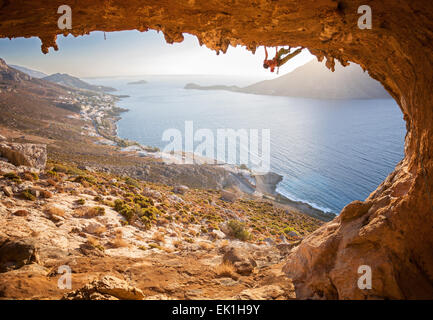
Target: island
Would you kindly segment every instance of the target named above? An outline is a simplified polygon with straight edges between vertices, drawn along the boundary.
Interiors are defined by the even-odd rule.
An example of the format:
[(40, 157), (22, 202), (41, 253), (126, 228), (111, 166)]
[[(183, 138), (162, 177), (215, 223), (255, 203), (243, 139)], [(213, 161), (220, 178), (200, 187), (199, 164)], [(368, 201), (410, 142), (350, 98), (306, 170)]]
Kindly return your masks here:
[(149, 83), (145, 80), (137, 80), (139, 81), (129, 82), (128, 85), (140, 85)]
[(252, 94), (295, 97), (315, 99), (389, 99), (390, 96), (380, 83), (373, 79), (357, 65), (351, 65), (344, 67), (339, 64), (335, 64), (335, 72), (329, 71), (323, 62), (312, 61), (289, 73), (271, 80), (266, 80), (244, 87), (220, 85), (202, 86), (193, 83), (189, 83), (183, 88), (197, 90), (219, 90)]

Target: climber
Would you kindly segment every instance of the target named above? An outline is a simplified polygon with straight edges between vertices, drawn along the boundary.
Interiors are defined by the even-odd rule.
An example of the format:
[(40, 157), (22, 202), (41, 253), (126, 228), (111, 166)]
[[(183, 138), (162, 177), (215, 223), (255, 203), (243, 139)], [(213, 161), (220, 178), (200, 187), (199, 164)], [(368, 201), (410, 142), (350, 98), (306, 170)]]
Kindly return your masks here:
[[(288, 49), (281, 48), (278, 52), (278, 48), (276, 48), (276, 53), (275, 57), (271, 60), (268, 60), (268, 54), (266, 46), (265, 49), (265, 58), (263, 66), (265, 69), (270, 68), (271, 73), (272, 71), (273, 73), (276, 67), (278, 68), (294, 57), (298, 55), (302, 51), (303, 47), (298, 49), (292, 53), (290, 53), (290, 48)], [(283, 58), (282, 57), (283, 55), (287, 55)], [(277, 72), (278, 74), (278, 69)]]

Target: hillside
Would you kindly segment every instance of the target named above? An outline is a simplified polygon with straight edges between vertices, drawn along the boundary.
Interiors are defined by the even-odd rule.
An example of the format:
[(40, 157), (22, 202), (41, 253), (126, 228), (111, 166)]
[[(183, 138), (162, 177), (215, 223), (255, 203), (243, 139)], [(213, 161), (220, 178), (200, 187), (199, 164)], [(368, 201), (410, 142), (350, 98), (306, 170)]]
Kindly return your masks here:
[(76, 77), (71, 76), (67, 74), (56, 73), (52, 75), (42, 78), (44, 80), (59, 84), (60, 85), (77, 89), (81, 89), (93, 91), (104, 92), (109, 92), (116, 91), (116, 89), (111, 87), (102, 86), (94, 85), (88, 83)]
[(28, 68), (21, 66), (15, 65), (11, 65), (9, 66), (24, 73), (34, 78), (43, 78), (48, 76), (48, 75), (42, 72)]
[(335, 72), (331, 72), (324, 64), (316, 61), (312, 61), (304, 65), (287, 74), (272, 80), (268, 80), (256, 83), (247, 87), (239, 88), (235, 86), (226, 86), (220, 85), (203, 87), (195, 84), (187, 84), (185, 89), (211, 90), (223, 90), (253, 94), (298, 97), (316, 99), (386, 99), (391, 98), (380, 83), (374, 80), (357, 65), (350, 65), (346, 67), (336, 64)]

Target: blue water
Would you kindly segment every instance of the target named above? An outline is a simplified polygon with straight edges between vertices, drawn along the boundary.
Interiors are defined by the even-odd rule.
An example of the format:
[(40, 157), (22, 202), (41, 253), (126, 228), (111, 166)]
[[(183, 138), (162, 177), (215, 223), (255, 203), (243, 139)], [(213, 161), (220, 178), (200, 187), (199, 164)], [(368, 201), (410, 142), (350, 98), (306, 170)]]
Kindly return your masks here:
[(364, 200), (386, 177), (403, 157), (404, 148), (405, 124), (400, 110), (394, 100), (354, 100), (332, 101), (253, 95), (220, 91), (183, 90), (186, 83), (193, 82), (204, 85), (219, 84), (230, 84), (245, 85), (261, 79), (184, 76), (146, 76), (140, 78), (150, 82), (145, 85), (127, 85), (127, 82), (137, 80), (138, 78), (93, 79), (89, 82), (112, 86), (120, 90), (115, 94), (127, 94), (132, 97), (121, 100), (119, 106), (129, 108), (130, 112), (124, 114), (118, 124), (119, 137), (135, 140), (145, 145), (156, 146), (162, 149), (168, 144), (162, 140), (162, 132), (169, 128), (176, 128), (184, 132), (185, 120), (193, 120), (195, 129), (206, 128), (213, 129), (216, 135), (216, 128), (251, 129), (271, 129), (271, 170), (282, 175), (284, 179), (279, 185), (277, 191), (294, 200), (303, 201), (321, 209), (338, 213), (345, 205), (354, 200)]

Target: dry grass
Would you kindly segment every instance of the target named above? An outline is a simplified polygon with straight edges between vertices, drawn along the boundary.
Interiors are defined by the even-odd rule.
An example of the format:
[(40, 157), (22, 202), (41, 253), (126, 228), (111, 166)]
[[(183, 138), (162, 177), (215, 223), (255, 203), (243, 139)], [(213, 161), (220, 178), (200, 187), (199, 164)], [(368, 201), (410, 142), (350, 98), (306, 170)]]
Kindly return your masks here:
[(86, 208), (81, 207), (79, 208), (74, 209), (74, 214), (73, 212), (74, 217), (84, 217), (87, 211)]
[(225, 240), (222, 240), (220, 244), (220, 247), (223, 248), (228, 246), (229, 242), (226, 238)]
[(93, 217), (100, 216), (105, 214), (105, 208), (101, 207), (91, 207), (93, 208), (88, 208), (85, 215), (88, 217)]
[(130, 246), (128, 242), (127, 241), (123, 239), (123, 233), (121, 230), (117, 230), (116, 233), (115, 239), (111, 242), (111, 246), (115, 248), (129, 247)]
[(65, 215), (66, 214), (64, 210), (58, 207), (52, 206), (46, 208), (46, 213), (51, 217), (56, 217), (54, 216), (60, 217), (64, 217)]
[(77, 217), (83, 217), (92, 218), (98, 216), (104, 215), (105, 213), (105, 208), (101, 207), (79, 207), (74, 210), (74, 216)]
[(165, 243), (165, 238), (163, 234), (159, 232), (155, 232), (152, 238), (155, 242), (161, 243)]
[(97, 227), (94, 231), (93, 233), (99, 236), (100, 236), (106, 232), (107, 230), (105, 226), (101, 225), (102, 226)]
[(200, 242), (198, 243), (201, 249), (209, 251), (213, 249), (215, 247), (214, 245), (207, 242)]
[(167, 253), (172, 253), (173, 251), (173, 249), (166, 247), (161, 247), (162, 250)]
[(91, 236), (87, 236), (87, 244), (91, 245), (92, 247), (96, 248), (101, 251), (105, 251), (105, 249), (103, 245), (101, 244), (97, 238)]
[(138, 235), (134, 235), (135, 239), (140, 241), (144, 241), (145, 240), (142, 236)]
[(177, 240), (173, 242), (174, 247), (180, 249), (183, 247), (183, 242), (181, 240)]
[(29, 172), (25, 172), (22, 174), (22, 178), (27, 181), (33, 181), (35, 180), (35, 176)]
[(170, 222), (167, 218), (163, 217), (159, 219), (158, 222), (160, 225), (166, 225), (170, 223), (168, 222)]
[(235, 268), (231, 262), (226, 261), (224, 262), (223, 262), (219, 265), (215, 267), (215, 272), (218, 277), (226, 277), (237, 278), (236, 275)]
[(57, 182), (56, 181), (52, 179), (50, 179), (46, 180), (46, 181), (48, 185), (56, 187), (57, 186)]
[(87, 243), (94, 247), (97, 247), (101, 245), (98, 239), (92, 236), (87, 236)]
[(192, 230), (189, 230), (188, 233), (190, 235), (193, 237), (196, 237), (198, 235), (196, 231)]

